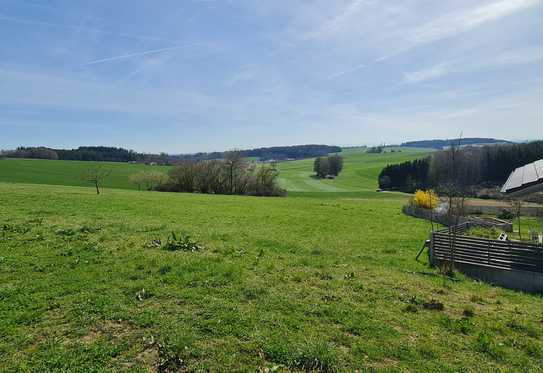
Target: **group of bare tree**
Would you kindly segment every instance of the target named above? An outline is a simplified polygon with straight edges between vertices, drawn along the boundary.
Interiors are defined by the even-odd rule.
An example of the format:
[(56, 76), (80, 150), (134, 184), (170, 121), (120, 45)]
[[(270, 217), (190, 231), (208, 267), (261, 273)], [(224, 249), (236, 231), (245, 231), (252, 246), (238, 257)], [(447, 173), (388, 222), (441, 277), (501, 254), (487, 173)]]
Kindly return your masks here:
[(182, 192), (212, 194), (227, 194), (269, 196), (282, 196), (287, 193), (279, 187), (278, 182), (279, 173), (275, 168), (268, 165), (254, 164), (248, 163), (240, 151), (226, 152), (224, 160), (190, 161), (184, 161), (177, 164), (169, 173), (167, 181), (159, 185), (155, 189), (161, 191)]
[(166, 174), (162, 172), (158, 171), (149, 171), (145, 170), (134, 174), (129, 177), (129, 182), (137, 186), (138, 190), (152, 190), (163, 183), (167, 182), (168, 178)]

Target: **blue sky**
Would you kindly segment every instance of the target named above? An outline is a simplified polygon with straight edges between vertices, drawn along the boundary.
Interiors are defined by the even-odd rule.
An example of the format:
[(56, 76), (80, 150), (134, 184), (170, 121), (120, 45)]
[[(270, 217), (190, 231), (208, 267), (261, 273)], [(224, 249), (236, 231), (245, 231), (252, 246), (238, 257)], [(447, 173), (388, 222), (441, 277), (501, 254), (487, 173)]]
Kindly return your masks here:
[(180, 153), (263, 146), (314, 143), (346, 145), (393, 143), (416, 139), (484, 136), (517, 139), (543, 138), (543, 0), (266, 0), (0, 0), (0, 148), (37, 145), (71, 147), (83, 145), (113, 145), (144, 151)]

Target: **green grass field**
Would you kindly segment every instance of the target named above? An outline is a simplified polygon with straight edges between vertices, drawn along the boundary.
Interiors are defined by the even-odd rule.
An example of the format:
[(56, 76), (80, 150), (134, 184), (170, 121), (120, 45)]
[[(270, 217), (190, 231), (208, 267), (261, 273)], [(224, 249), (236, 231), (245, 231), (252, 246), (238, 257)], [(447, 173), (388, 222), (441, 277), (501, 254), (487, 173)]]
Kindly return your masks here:
[(313, 177), (313, 158), (299, 161), (283, 162), (279, 164), (280, 176), (280, 182), (283, 187), (288, 190), (290, 195), (303, 196), (309, 196), (313, 195), (318, 197), (331, 196), (372, 196), (378, 187), (378, 176), (381, 170), (388, 164), (394, 164), (422, 157), (429, 153), (428, 149), (399, 148), (400, 152), (377, 154), (370, 154), (358, 149), (346, 150), (342, 153), (344, 160), (344, 171), (334, 180), (322, 180)]
[[(321, 180), (313, 178), (313, 159), (279, 163), (281, 185), (294, 196), (308, 196), (318, 192), (318, 197), (335, 196), (340, 192), (344, 197), (351, 196), (364, 196), (373, 195), (377, 186), (377, 177), (382, 168), (390, 163), (397, 163), (423, 156), (429, 150), (421, 149), (402, 148), (401, 153), (369, 154), (359, 150), (347, 150), (342, 153), (345, 159), (344, 172), (335, 180)], [(111, 170), (111, 175), (103, 182), (106, 188), (137, 189), (134, 185), (130, 184), (128, 179), (130, 175), (142, 170), (159, 170), (167, 173), (170, 167), (154, 166), (149, 166), (138, 164), (98, 162), (64, 161), (21, 159), (2, 159), (0, 163), (0, 182), (32, 183), (54, 185), (81, 186), (86, 185), (82, 177), (86, 169), (98, 166), (104, 169)]]
[[(498, 288), (457, 275), (452, 280), (414, 259), (430, 228), (428, 222), (405, 216), (399, 211), (407, 199), (403, 194), (374, 192), (376, 184), (374, 177), (382, 165), (417, 155), (395, 153), (382, 155), (356, 154), (346, 157), (345, 172), (338, 180), (322, 182), (342, 191), (328, 189), (309, 182), (294, 170), (308, 160), (280, 165), (284, 177), (299, 187), (292, 198), (269, 198), (159, 193), (106, 188), (100, 196), (88, 187), (14, 183), (3, 167), (0, 191), (0, 371), (167, 371), (291, 371), (417, 370), (428, 371), (539, 371), (543, 357), (542, 297)], [(205, 248), (199, 251), (165, 251), (163, 245), (172, 231), (188, 234)]]
[(96, 162), (74, 161), (43, 160), (35, 159), (0, 159), (0, 182), (9, 182), (74, 186), (83, 186), (87, 185), (82, 177), (87, 169), (94, 167), (100, 167), (111, 171), (110, 176), (104, 180), (104, 186), (108, 188), (131, 189), (138, 189), (133, 185), (129, 181), (129, 176), (142, 170), (162, 170), (166, 173), (169, 168), (160, 166), (149, 166), (141, 164), (134, 164), (115, 162)]

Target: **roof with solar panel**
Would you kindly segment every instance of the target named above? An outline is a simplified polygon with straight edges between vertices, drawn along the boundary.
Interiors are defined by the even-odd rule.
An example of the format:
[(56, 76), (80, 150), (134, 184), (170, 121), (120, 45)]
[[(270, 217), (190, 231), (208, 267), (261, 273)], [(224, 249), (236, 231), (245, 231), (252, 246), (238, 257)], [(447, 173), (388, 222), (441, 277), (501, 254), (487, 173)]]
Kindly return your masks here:
[(538, 192), (543, 190), (543, 159), (518, 168), (512, 172), (507, 181), (502, 188), (501, 192), (508, 195), (520, 195)]

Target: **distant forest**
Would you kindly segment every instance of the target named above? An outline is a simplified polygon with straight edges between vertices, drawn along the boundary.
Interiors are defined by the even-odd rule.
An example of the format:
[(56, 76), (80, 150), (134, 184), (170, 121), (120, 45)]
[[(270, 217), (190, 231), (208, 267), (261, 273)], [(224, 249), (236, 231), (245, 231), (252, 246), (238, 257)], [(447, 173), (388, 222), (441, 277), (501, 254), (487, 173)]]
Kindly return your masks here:
[(512, 142), (505, 140), (496, 139), (492, 138), (464, 138), (460, 139), (451, 139), (447, 140), (439, 139), (406, 142), (400, 145), (404, 147), (429, 148), (434, 149), (441, 150), (451, 145), (452, 143), (461, 146), (480, 145), (503, 144), (511, 144)]
[[(474, 147), (467, 146), (459, 148), (456, 155), (456, 167), (463, 184), (471, 186), (473, 190), (491, 186), (498, 186), (504, 183), (513, 170), (526, 164), (543, 159), (543, 141), (536, 141), (530, 143), (480, 146)], [(450, 159), (450, 150), (441, 150), (426, 158), (393, 165), (389, 165), (382, 170), (379, 176), (379, 185), (381, 189), (408, 192), (413, 192), (418, 189), (438, 188), (446, 181), (452, 167)]]
[[(226, 152), (219, 152), (173, 155), (163, 153), (159, 154), (138, 153), (134, 151), (121, 148), (98, 146), (85, 146), (74, 149), (55, 149), (43, 147), (20, 147), (14, 150), (3, 152), (3, 156), (14, 158), (22, 158), (89, 161), (128, 162), (136, 162), (147, 163), (154, 162), (160, 164), (172, 164), (180, 161), (189, 160), (197, 161), (223, 159)], [(342, 149), (336, 146), (320, 145), (300, 145), (298, 146), (292, 146), (261, 148), (240, 151), (244, 157), (255, 157), (262, 161), (277, 160), (298, 159), (318, 157), (332, 153), (339, 153)]]
[[(259, 148), (241, 151), (244, 157), (252, 157), (257, 158), (262, 161), (296, 159), (312, 158), (327, 155), (331, 153), (339, 153), (343, 150), (340, 146), (319, 145), (311, 144), (313, 145), (298, 145), (292, 146), (270, 147)], [(202, 160), (223, 159), (225, 152), (213, 152), (211, 153), (199, 153), (183, 155), (173, 156), (177, 159), (188, 160)]]

